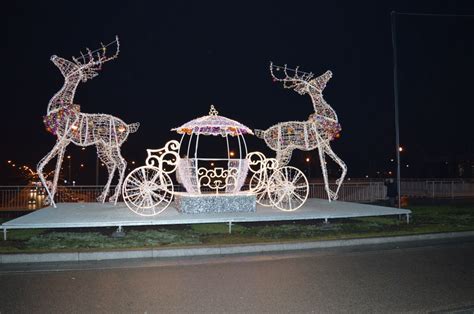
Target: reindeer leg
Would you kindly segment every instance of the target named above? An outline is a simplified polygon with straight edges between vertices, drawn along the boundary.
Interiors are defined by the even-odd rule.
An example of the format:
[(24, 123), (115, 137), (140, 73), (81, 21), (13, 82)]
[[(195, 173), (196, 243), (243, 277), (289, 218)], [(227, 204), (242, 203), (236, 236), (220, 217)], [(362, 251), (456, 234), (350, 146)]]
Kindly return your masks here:
[(106, 184), (102, 192), (97, 199), (100, 202), (104, 203), (106, 199), (109, 192), (111, 182), (115, 173), (116, 165), (114, 161), (111, 157), (110, 151), (107, 148), (104, 144), (98, 143), (97, 146), (97, 153), (100, 160), (106, 165), (108, 172), (108, 179)]
[(277, 151), (277, 155), (276, 158), (280, 167), (286, 166), (289, 162), (292, 156), (292, 154), (293, 150), (290, 148), (284, 148), (286, 149)]
[(109, 202), (113, 202), (115, 206), (116, 205), (121, 192), (121, 188), (123, 181), (126, 169), (127, 164), (125, 160), (121, 155), (120, 151), (120, 147), (114, 147), (113, 149), (114, 151), (112, 155), (117, 166), (119, 173), (119, 180), (116, 186), (114, 194), (109, 198)]
[[(43, 171), (44, 168), (49, 162), (52, 159), (56, 156), (63, 145), (63, 142), (59, 138), (56, 143), (50, 152), (41, 159), (37, 166), (37, 170), (38, 176), (46, 191), (48, 195), (50, 202), (51, 205), (56, 208), (56, 205), (54, 201), (54, 191), (55, 193), (57, 187), (53, 186), (52, 191), (50, 191), (46, 182)], [(56, 177), (56, 172), (55, 175)]]
[(329, 186), (327, 170), (325, 156), (324, 148), (318, 145), (318, 150), (323, 178), (326, 192), (327, 192), (329, 203), (332, 199), (332, 191), (331, 191)]
[(326, 149), (324, 141), (317, 132), (316, 134), (316, 138), (317, 142), (318, 150), (323, 178), (325, 186), (325, 189), (327, 193), (329, 202), (331, 202), (333, 199), (334, 192), (330, 189), (329, 184), (327, 169), (325, 157)]
[(335, 198), (333, 199), (336, 199), (345, 177), (347, 173), (347, 167), (343, 160), (338, 157), (334, 152), (328, 143), (326, 146), (326, 151), (329, 156), (337, 163), (342, 170), (342, 173), (339, 179), (336, 180), (337, 188), (335, 192)]
[(69, 145), (69, 142), (66, 142), (61, 145), (58, 150), (58, 154), (57, 158), (56, 167), (54, 175), (52, 191), (52, 195), (54, 196), (56, 194), (57, 186), (58, 181), (62, 163), (66, 147)]

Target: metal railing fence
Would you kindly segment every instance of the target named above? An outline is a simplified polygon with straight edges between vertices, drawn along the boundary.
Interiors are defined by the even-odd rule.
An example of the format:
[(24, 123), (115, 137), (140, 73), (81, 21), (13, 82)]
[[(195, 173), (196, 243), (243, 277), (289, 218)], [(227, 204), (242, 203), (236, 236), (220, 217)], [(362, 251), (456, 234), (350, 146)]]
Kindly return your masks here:
[[(43, 205), (46, 195), (44, 188), (35, 186), (0, 186), (0, 210), (32, 210), (44, 207)], [(339, 193), (339, 200), (359, 202), (371, 201), (384, 199), (386, 188), (382, 182), (365, 182), (361, 183), (347, 183), (343, 184)], [(97, 198), (102, 191), (103, 186), (59, 186), (55, 197), (57, 202), (97, 202)], [(327, 198), (323, 183), (310, 183), (309, 190), (309, 198)], [(183, 187), (176, 185), (174, 191), (184, 191)], [(248, 186), (244, 186), (242, 190), (248, 190)], [(331, 189), (336, 189), (335, 185), (331, 185)], [(111, 193), (115, 187), (111, 186)]]
[[(458, 180), (428, 180), (424, 181), (411, 179), (406, 181), (402, 179), (401, 186), (401, 195), (412, 197), (445, 198), (470, 197), (474, 197), (474, 182), (470, 182)], [(45, 188), (34, 186), (0, 186), (0, 210), (32, 210), (44, 207), (43, 203), (46, 196)], [(370, 202), (386, 199), (386, 187), (383, 181), (357, 181), (355, 182), (345, 182), (341, 187), (339, 194), (339, 200), (343, 201), (358, 202)], [(59, 186), (56, 195), (56, 202), (96, 202), (98, 197), (102, 191), (103, 186)], [(327, 195), (323, 183), (310, 183), (309, 190), (309, 198), (317, 198), (326, 199)], [(174, 191), (184, 191), (183, 187), (176, 185)], [(331, 189), (335, 190), (336, 185), (330, 185)], [(244, 186), (243, 190), (248, 189), (248, 186)], [(111, 186), (111, 193), (115, 187)]]

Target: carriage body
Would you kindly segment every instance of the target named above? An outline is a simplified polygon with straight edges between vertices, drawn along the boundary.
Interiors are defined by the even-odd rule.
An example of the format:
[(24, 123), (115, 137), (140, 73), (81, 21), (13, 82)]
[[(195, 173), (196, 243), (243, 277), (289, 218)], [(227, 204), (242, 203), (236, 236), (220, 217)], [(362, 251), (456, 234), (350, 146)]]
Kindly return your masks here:
[[(306, 178), (301, 171), (293, 167), (279, 167), (277, 160), (273, 158), (267, 158), (260, 152), (247, 153), (247, 147), (243, 134), (253, 134), (251, 130), (238, 122), (218, 115), (212, 106), (209, 115), (191, 121), (173, 130), (182, 135), (180, 141), (171, 140), (162, 149), (148, 149), (145, 165), (134, 169), (126, 178), (123, 185), (122, 194), (126, 205), (134, 212), (143, 216), (154, 216), (165, 210), (177, 195), (182, 196), (191, 196), (195, 199), (208, 197), (210, 194), (233, 197), (245, 194), (251, 196), (253, 201), (253, 211), (255, 211), (255, 202), (264, 206), (273, 206), (285, 211), (295, 210), (302, 206), (307, 198), (309, 186)], [(199, 138), (203, 135), (211, 135), (224, 138), (227, 144), (227, 158), (216, 158), (198, 157), (198, 148)], [(174, 183), (170, 176), (173, 172), (176, 176), (176, 181), (184, 187), (185, 192), (175, 192)], [(237, 154), (230, 150), (229, 136), (237, 139), (238, 147)], [(250, 173), (249, 189), (241, 191)], [(187, 146), (183, 143), (185, 136), (189, 136)], [(241, 211), (239, 210), (227, 209), (223, 211)], [(194, 142), (194, 153), (191, 148)]]
[[(180, 142), (173, 140), (160, 149), (148, 149), (145, 165), (134, 169), (125, 180), (122, 193), (124, 200), (129, 209), (142, 216), (155, 216), (164, 211), (171, 203), (177, 194), (187, 194), (196, 197), (206, 197), (210, 194), (235, 196), (242, 192), (242, 186), (249, 176), (248, 187), (243, 192), (254, 194), (256, 202), (263, 206), (272, 206), (284, 211), (294, 211), (301, 207), (308, 198), (309, 186), (306, 177), (299, 169), (288, 166), (280, 167), (276, 158), (267, 158), (260, 152), (248, 153), (245, 159), (231, 159), (231, 166), (227, 169), (219, 168), (209, 169), (202, 167), (196, 168), (197, 159), (180, 158), (179, 153)], [(174, 183), (170, 176), (174, 172), (178, 180), (187, 192), (177, 192), (174, 188)]]

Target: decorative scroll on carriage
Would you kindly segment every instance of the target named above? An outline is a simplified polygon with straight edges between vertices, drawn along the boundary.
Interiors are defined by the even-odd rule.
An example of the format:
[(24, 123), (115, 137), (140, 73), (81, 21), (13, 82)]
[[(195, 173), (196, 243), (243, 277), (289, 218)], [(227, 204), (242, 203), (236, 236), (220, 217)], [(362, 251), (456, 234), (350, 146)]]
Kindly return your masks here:
[[(309, 189), (307, 180), (304, 174), (296, 168), (287, 166), (279, 167), (276, 159), (266, 157), (260, 152), (247, 153), (247, 147), (243, 134), (254, 134), (249, 128), (236, 121), (219, 115), (212, 105), (209, 115), (193, 120), (173, 130), (182, 135), (180, 142), (175, 140), (169, 141), (162, 149), (148, 149), (145, 165), (134, 169), (125, 179), (122, 190), (124, 200), (129, 209), (140, 215), (147, 216), (154, 216), (165, 210), (175, 198), (187, 197), (196, 200), (207, 200), (225, 197), (226, 202), (221, 204), (237, 204), (241, 198), (247, 208), (250, 201), (264, 206), (274, 206), (281, 210), (288, 211), (296, 210), (303, 205), (307, 198)], [(227, 158), (206, 158), (198, 157), (198, 150), (199, 138), (203, 135), (221, 136), (226, 140), (227, 148)], [(176, 173), (176, 181), (182, 185), (187, 192), (178, 192), (174, 190), (174, 184), (170, 177), (172, 173)], [(238, 145), (238, 155), (234, 157), (234, 153), (230, 149), (229, 136), (236, 138)], [(252, 175), (249, 182), (249, 189), (242, 190), (249, 171)], [(183, 144), (185, 136), (189, 136), (188, 145)], [(195, 138), (193, 156), (190, 149)], [(187, 146), (186, 153), (181, 149)]]

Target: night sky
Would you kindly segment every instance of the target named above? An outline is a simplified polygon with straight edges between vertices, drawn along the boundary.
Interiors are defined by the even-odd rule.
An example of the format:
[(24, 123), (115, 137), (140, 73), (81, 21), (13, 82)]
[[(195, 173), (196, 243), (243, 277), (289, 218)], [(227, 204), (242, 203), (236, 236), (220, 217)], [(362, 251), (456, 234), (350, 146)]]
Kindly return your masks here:
[[(112, 114), (129, 123), (140, 121), (141, 127), (122, 147), (124, 158), (143, 164), (147, 148), (161, 148), (167, 140), (180, 138), (169, 130), (207, 112), (212, 103), (222, 115), (239, 121), (253, 129), (265, 129), (280, 121), (305, 120), (314, 111), (309, 95), (302, 96), (272, 80), (268, 68), (269, 62), (285, 64), (318, 74), (331, 70), (334, 74), (324, 92), (325, 99), (337, 112), (342, 128), (341, 138), (333, 142), (333, 149), (348, 165), (350, 177), (379, 177), (394, 169), (395, 145), (393, 81), (393, 62), (390, 12), (474, 15), (474, 5), (469, 1), (286, 1), (282, 2), (254, 1), (215, 2), (197, 1), (169, 1), (161, 3), (149, 1), (111, 1), (108, 5), (100, 2), (9, 1), (1, 12), (7, 25), (3, 28), (2, 121), (0, 125), (3, 140), (0, 156), (0, 177), (3, 185), (15, 175), (6, 160), (12, 160), (18, 165), (34, 166), (54, 145), (56, 137), (46, 131), (42, 121), (49, 100), (62, 85), (63, 77), (49, 59), (53, 53), (69, 59), (88, 47), (93, 49), (113, 40), (116, 34), (120, 36), (121, 52), (118, 59), (105, 64), (98, 77), (78, 86), (75, 103), (80, 104), (83, 112)], [(399, 59), (400, 141), (405, 150), (402, 155), (402, 177), (459, 176), (459, 166), (465, 170), (461, 176), (473, 176), (474, 164), (473, 100), (474, 50), (474, 16), (397, 15), (397, 40)], [(73, 170), (80, 184), (92, 184), (95, 176), (95, 149), (90, 147), (84, 152), (70, 144), (67, 153), (73, 156)], [(295, 166), (304, 167), (304, 158), (311, 156), (313, 175), (318, 173), (317, 152), (295, 154), (292, 161)], [(249, 150), (263, 150), (267, 156), (273, 156), (260, 139), (249, 138)], [(79, 170), (80, 162), (86, 166)]]

